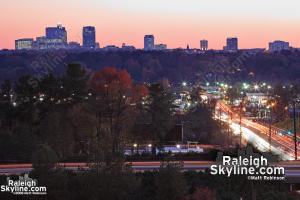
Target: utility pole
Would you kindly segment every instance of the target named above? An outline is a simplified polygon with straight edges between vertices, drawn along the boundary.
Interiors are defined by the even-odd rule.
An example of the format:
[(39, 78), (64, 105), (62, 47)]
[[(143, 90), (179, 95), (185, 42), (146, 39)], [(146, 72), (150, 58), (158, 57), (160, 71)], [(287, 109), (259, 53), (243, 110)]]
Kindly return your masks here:
[(270, 113), (269, 128), (269, 152), (271, 152), (271, 147), (272, 133), (272, 107), (273, 109), (272, 105), (270, 109)]
[(273, 114), (273, 109), (276, 105), (275, 101), (274, 103), (273, 101), (269, 107), (270, 109), (270, 113), (269, 128), (269, 151), (270, 153), (272, 149), (271, 148), (272, 134), (272, 130)]
[(256, 191), (255, 184), (253, 180), (251, 180), (251, 190), (252, 196), (252, 200), (256, 200)]
[(182, 142), (183, 144), (184, 136), (184, 122), (183, 120), (181, 126), (182, 124), (181, 128), (181, 132)]
[(293, 104), (293, 115), (294, 131), (294, 137), (295, 151), (294, 149), (295, 153), (295, 160), (297, 160), (297, 144), (298, 146), (297, 141), (297, 132), (296, 128), (297, 130), (296, 124), (297, 126), (296, 121), (296, 102), (294, 99)]
[(241, 101), (240, 106), (240, 112), (239, 119), (240, 133), (240, 149), (242, 146), (242, 107), (243, 103)]
[(227, 114), (228, 118), (228, 125), (227, 130), (228, 136), (230, 139), (229, 138), (229, 142), (228, 146), (230, 146), (232, 142), (232, 135), (230, 135), (230, 126), (232, 122), (232, 116), (230, 112), (230, 110), (228, 110), (228, 116)]

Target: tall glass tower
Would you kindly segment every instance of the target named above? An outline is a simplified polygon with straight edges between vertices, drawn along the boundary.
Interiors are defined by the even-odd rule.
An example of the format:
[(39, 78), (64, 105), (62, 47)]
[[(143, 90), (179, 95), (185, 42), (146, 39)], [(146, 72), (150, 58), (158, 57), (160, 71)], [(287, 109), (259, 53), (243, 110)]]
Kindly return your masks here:
[(96, 46), (96, 34), (95, 27), (91, 26), (85, 26), (87, 27), (83, 27), (83, 47), (86, 48), (94, 49)]

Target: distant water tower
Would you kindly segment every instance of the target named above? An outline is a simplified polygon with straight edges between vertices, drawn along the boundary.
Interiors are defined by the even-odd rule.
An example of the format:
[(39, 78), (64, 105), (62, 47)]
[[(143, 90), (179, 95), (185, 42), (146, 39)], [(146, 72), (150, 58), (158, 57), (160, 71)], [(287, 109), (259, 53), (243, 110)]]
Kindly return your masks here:
[(200, 40), (200, 50), (205, 51), (209, 50), (208, 49), (208, 41), (206, 40)]

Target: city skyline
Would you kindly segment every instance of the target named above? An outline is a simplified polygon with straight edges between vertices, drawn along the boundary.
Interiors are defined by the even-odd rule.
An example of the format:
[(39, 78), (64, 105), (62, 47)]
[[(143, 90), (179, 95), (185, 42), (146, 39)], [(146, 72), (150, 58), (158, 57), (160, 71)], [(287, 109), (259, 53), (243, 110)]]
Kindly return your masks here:
[[(82, 43), (82, 27), (88, 25), (97, 27), (97, 42), (104, 46), (113, 44), (119, 46), (123, 43), (133, 45), (139, 48), (143, 48), (143, 37), (147, 34), (155, 35), (157, 43), (165, 43), (170, 48), (186, 47), (187, 43), (192, 48), (198, 48), (200, 39), (208, 39), (210, 48), (221, 50), (226, 43), (226, 37), (239, 37), (239, 48), (267, 48), (270, 41), (278, 40), (289, 41), (292, 47), (300, 47), (300, 30), (297, 26), (300, 16), (296, 10), (300, 3), (290, 0), (284, 1), (269, 1), (262, 2), (257, 0), (240, 2), (236, 0), (221, 1), (217, 0), (204, 0), (200, 2), (195, 0), (190, 0), (189, 4), (181, 0), (167, 1), (162, 2), (157, 0), (149, 1), (125, 0), (121, 2), (114, 0), (104, 0), (100, 2), (95, 0), (82, 1), (78, 0), (61, 2), (57, 0), (41, 2), (30, 0), (24, 2), (20, 0), (11, 1), (3, 0), (0, 4), (4, 9), (1, 14), (0, 43), (0, 48), (14, 49), (14, 40), (21, 38), (33, 38), (44, 35), (44, 27), (52, 26), (60, 22), (65, 26), (68, 32), (68, 41), (74, 41)], [(18, 13), (16, 16), (11, 13)], [(7, 16), (11, 16), (8, 21)]]
[[(82, 38), (81, 43), (76, 41), (67, 41), (68, 33), (66, 28), (60, 23), (53, 27), (45, 27), (45, 36), (41, 36), (33, 38), (19, 38), (15, 40), (15, 50), (29, 50), (33, 49), (37, 50), (46, 49), (76, 49), (81, 47), (87, 49), (95, 49), (102, 48), (107, 50), (121, 47), (117, 45), (109, 45), (101, 47), (99, 43), (96, 39), (96, 27), (92, 26), (86, 26), (82, 27)], [(166, 44), (160, 43), (156, 45), (155, 36), (147, 34), (149, 35), (144, 35), (144, 46), (139, 49), (150, 50), (164, 50), (168, 49)], [(279, 40), (269, 41), (269, 48), (251, 48), (254, 49), (267, 49), (272, 52), (284, 50), (288, 50), (291, 48), (296, 48), (289, 45), (289, 42)], [(236, 51), (243, 48), (239, 48), (239, 43), (237, 37), (226, 37), (226, 45), (223, 46), (223, 51)], [(217, 49), (209, 48), (208, 40), (204, 39), (200, 39), (200, 46), (192, 49), (197, 49), (202, 51), (213, 50), (221, 50)], [(127, 45), (126, 43), (122, 43), (122, 49), (130, 50), (137, 49), (132, 45)], [(188, 51), (190, 48), (189, 44), (187, 44)]]

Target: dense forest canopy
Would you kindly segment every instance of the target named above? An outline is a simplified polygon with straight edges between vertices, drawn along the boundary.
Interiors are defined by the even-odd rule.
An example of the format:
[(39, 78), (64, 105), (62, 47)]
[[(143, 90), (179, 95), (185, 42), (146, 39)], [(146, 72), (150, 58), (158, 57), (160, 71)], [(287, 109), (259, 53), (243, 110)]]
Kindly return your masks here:
[(240, 51), (237, 53), (226, 53), (209, 51), (203, 54), (188, 53), (182, 50), (177, 50), (164, 52), (124, 51), (73, 51), (55, 50), (57, 51), (39, 52), (35, 51), (19, 52), (14, 51), (8, 52), (2, 51), (0, 54), (0, 83), (7, 79), (16, 79), (20, 76), (26, 74), (30, 74), (41, 77), (47, 73), (51, 72), (58, 75), (63, 73), (64, 68), (67, 64), (76, 62), (81, 64), (91, 71), (95, 71), (107, 66), (112, 66), (126, 69), (132, 76), (135, 81), (142, 82), (154, 82), (165, 78), (169, 79), (172, 83), (178, 83), (184, 80), (195, 82), (226, 82), (230, 83), (240, 81), (263, 81), (284, 83), (298, 81), (300, 73), (300, 52), (296, 51), (292, 52), (286, 51), (278, 53), (258, 53), (247, 51)]

